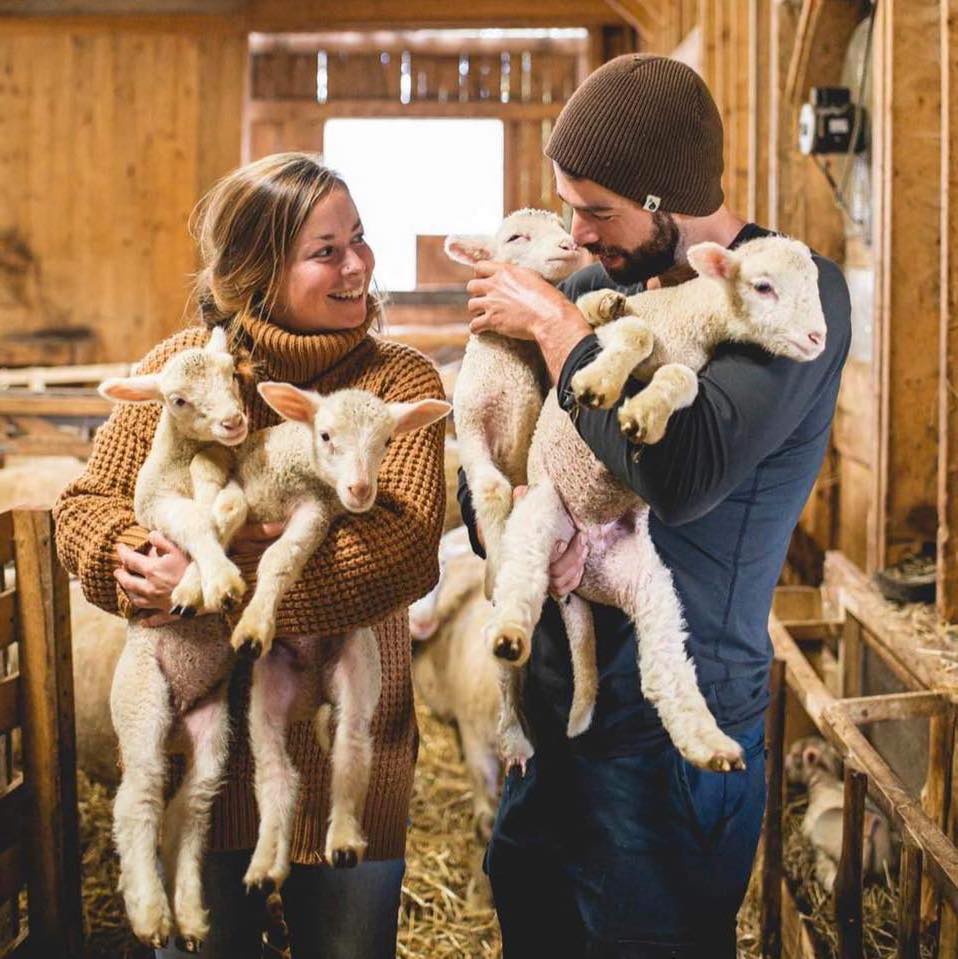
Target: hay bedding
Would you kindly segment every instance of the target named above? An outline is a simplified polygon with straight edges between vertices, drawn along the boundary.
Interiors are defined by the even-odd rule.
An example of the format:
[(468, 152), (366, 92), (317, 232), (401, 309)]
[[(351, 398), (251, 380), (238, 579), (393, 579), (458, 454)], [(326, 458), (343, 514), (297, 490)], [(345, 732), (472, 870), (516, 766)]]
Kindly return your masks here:
[[(407, 846), (407, 870), (402, 889), (397, 956), (409, 959), (495, 959), (500, 955), (498, 926), (481, 884), (477, 879), (480, 847), (472, 828), (471, 787), (459, 756), (454, 730), (437, 721), (424, 707), (416, 707), (422, 737), (413, 793), (410, 830)], [(152, 951), (140, 945), (130, 932), (120, 896), (116, 891), (118, 865), (110, 836), (112, 792), (92, 782), (80, 771), (79, 782), (85, 940), (84, 959), (151, 959)]]

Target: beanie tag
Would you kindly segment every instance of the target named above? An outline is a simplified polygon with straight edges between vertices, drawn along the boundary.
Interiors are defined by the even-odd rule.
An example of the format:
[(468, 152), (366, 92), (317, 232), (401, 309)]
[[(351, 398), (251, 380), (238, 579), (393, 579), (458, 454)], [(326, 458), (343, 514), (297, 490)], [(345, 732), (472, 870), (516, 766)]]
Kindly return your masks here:
[(661, 197), (651, 194), (647, 194), (642, 208), (647, 211), (654, 212), (659, 209), (661, 202)]

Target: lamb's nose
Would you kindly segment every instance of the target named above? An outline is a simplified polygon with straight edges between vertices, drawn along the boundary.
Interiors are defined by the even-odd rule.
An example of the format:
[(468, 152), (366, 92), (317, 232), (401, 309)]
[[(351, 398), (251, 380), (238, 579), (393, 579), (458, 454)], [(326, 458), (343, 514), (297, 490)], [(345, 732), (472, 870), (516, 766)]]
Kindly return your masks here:
[(809, 340), (815, 345), (818, 346), (824, 344), (825, 334), (821, 332), (810, 332), (808, 335)]
[(575, 241), (571, 239), (564, 241), (560, 243), (560, 248), (564, 250), (571, 251), (575, 251), (578, 247)]
[(237, 413), (221, 421), (222, 428), (229, 430), (234, 430), (239, 428), (243, 423), (243, 416), (241, 413)]
[(360, 481), (349, 486), (348, 490), (351, 496), (358, 502), (365, 502), (369, 496), (371, 487), (369, 483), (365, 481)]

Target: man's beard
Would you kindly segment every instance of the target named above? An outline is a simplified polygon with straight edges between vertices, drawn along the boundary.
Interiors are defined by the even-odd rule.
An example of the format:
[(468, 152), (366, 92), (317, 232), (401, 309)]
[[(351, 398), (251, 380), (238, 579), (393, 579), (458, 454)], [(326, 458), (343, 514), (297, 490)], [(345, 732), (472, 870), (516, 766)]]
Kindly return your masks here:
[(680, 237), (678, 228), (671, 214), (659, 211), (652, 212), (653, 236), (642, 245), (631, 250), (620, 247), (597, 244), (586, 244), (586, 249), (592, 254), (603, 258), (613, 256), (622, 257), (622, 264), (614, 268), (602, 263), (611, 280), (620, 285), (632, 285), (640, 282), (645, 283), (650, 279), (664, 273), (674, 265)]

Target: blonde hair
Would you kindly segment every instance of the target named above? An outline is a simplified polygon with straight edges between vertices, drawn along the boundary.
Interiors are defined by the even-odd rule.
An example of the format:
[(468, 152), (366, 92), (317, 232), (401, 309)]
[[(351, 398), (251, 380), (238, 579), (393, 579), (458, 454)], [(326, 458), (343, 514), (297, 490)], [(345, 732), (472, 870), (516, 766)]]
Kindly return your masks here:
[[(209, 327), (224, 325), (234, 341), (245, 316), (269, 320), (280, 293), (287, 263), (296, 236), (316, 204), (336, 189), (349, 190), (340, 175), (326, 167), (317, 153), (289, 152), (271, 155), (237, 169), (217, 182), (199, 203), (191, 220), (191, 232), (198, 245), (201, 264), (195, 283), (195, 296), (201, 320)], [(367, 317), (378, 325), (382, 308), (380, 299), (371, 292), (367, 299)]]

